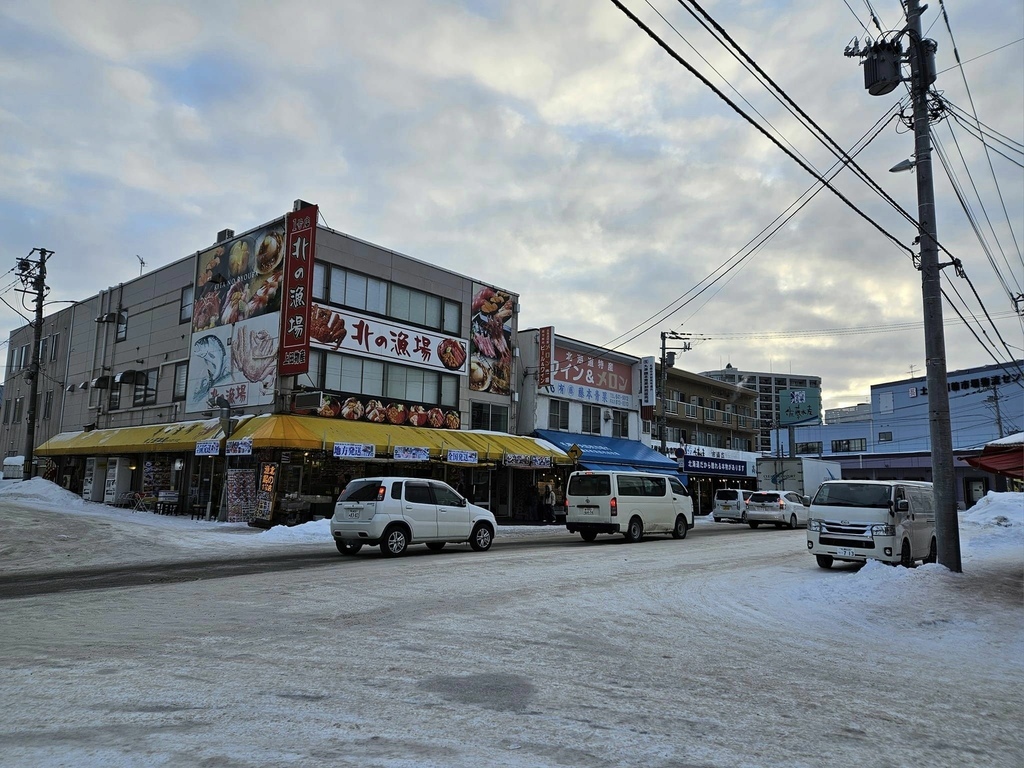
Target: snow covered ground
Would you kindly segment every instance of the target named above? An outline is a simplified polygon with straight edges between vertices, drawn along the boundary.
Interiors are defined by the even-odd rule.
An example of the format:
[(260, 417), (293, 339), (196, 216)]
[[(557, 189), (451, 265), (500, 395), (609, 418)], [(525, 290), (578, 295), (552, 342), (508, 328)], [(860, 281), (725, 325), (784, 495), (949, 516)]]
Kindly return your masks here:
[[(803, 531), (752, 530), (700, 518), (685, 541), (590, 545), (552, 527), (499, 528), (498, 539), (564, 535), (567, 544), (384, 559), (372, 552), (304, 572), (28, 597), (0, 602), (0, 766), (259, 766), (567, 766), (593, 768), (696, 766), (973, 766), (1018, 768), (1024, 761), (1024, 494), (991, 494), (961, 517), (962, 574), (937, 565), (819, 569), (803, 547)], [(108, 565), (332, 549), (326, 521), (267, 531), (91, 505), (40, 479), (0, 488), (0, 576)]]

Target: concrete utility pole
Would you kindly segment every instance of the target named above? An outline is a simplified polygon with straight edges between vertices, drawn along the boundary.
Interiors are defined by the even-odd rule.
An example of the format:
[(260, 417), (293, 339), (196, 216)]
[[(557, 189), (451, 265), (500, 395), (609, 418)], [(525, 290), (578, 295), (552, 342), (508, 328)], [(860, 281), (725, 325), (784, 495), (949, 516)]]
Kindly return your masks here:
[(34, 294), (35, 308), (31, 362), (27, 377), (30, 382), (30, 393), (27, 414), (26, 437), (24, 453), (23, 480), (30, 480), (33, 475), (34, 444), (40, 367), (40, 347), (42, 335), (43, 315), (43, 303), (45, 295), (46, 261), (54, 252), (41, 248), (34, 248), (30, 255), (39, 253), (39, 260), (34, 262), (27, 258), (20, 261), (18, 267), (21, 279), (26, 288), (23, 292)]
[[(667, 415), (666, 404), (667, 372), (668, 368), (673, 367), (675, 362), (675, 353), (667, 351), (666, 339), (680, 340), (689, 339), (691, 335), (674, 332), (661, 332), (660, 336), (661, 340), (660, 373), (659, 377), (658, 394), (659, 411), (658, 418), (661, 451), (662, 455), (666, 455), (667, 449)], [(691, 346), (688, 341), (684, 341), (683, 345), (674, 348), (685, 352), (690, 350)]]
[(934, 75), (934, 42), (922, 38), (921, 9), (918, 0), (907, 0), (907, 12), (915, 142), (915, 164), (917, 183), (923, 306), (933, 491), (936, 519), (937, 561), (954, 572), (962, 572), (952, 445), (942, 311), (941, 277), (938, 256), (928, 102), (928, 90)]

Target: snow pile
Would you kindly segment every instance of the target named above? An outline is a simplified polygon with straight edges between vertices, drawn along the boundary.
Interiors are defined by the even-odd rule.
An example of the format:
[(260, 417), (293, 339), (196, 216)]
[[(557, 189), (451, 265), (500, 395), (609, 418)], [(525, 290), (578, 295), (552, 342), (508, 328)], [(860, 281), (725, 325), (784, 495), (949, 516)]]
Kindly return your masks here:
[(7, 502), (32, 504), (66, 510), (81, 510), (92, 503), (84, 501), (79, 495), (70, 492), (51, 482), (39, 477), (34, 477), (27, 481), (13, 481), (0, 487), (0, 499)]
[(962, 522), (978, 526), (1024, 527), (1024, 493), (998, 493), (990, 491), (986, 496), (960, 517)]

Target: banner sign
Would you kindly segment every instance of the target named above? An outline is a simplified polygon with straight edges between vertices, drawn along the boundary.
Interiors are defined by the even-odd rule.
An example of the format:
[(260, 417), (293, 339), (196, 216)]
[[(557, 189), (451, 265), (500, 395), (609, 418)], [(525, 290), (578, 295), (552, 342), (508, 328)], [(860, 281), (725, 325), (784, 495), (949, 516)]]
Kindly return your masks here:
[(468, 369), (467, 341), (436, 332), (404, 325), (348, 310), (338, 309), (315, 303), (312, 308), (310, 334), (312, 346), (319, 349), (342, 352), (358, 356), (398, 362), (407, 365), (466, 376)]
[(312, 204), (286, 216), (287, 241), (284, 256), (282, 314), (279, 373), (283, 375), (297, 375), (307, 373), (309, 365), (312, 278), (316, 230), (318, 218), (318, 206)]
[(370, 459), (375, 458), (375, 446), (371, 444), (334, 443), (333, 454), (334, 458), (347, 458)]
[(640, 392), (641, 406), (641, 419), (651, 422), (654, 418), (657, 392), (655, 360), (653, 356), (641, 358), (640, 372), (641, 376)]
[(429, 449), (425, 447), (395, 446), (393, 453), (393, 459), (396, 461), (429, 461)]
[(469, 390), (479, 392), (489, 392), (496, 395), (509, 395), (511, 391), (513, 348), (513, 328), (516, 321), (517, 303), (515, 294), (486, 285), (474, 283), (470, 322), (471, 342), (470, 355)]
[(257, 472), (253, 469), (228, 469), (227, 484), (227, 503), (228, 509), (227, 522), (248, 522), (253, 519), (256, 505), (257, 489)]
[(551, 384), (545, 391), (558, 397), (631, 410), (635, 407), (632, 365), (624, 363), (612, 361), (591, 352), (583, 353), (556, 346), (554, 367)]
[(260, 472), (256, 496), (256, 502), (253, 517), (257, 519), (270, 520), (273, 515), (278, 467), (277, 463), (264, 462), (260, 464)]
[(218, 456), (220, 453), (220, 440), (203, 440), (196, 443), (195, 454), (197, 456)]
[(236, 440), (227, 440), (225, 447), (225, 451), (226, 455), (231, 456), (252, 455), (253, 441), (252, 437), (247, 437)]
[(805, 388), (807, 389), (788, 389), (779, 391), (779, 421), (781, 426), (786, 426), (798, 424), (819, 424), (821, 412), (821, 398), (819, 389)]
[(553, 344), (553, 326), (547, 326), (539, 329), (539, 351), (538, 374), (538, 387), (545, 387), (551, 385), (551, 378), (554, 367)]
[(505, 454), (503, 462), (505, 466), (524, 468), (550, 468), (552, 465), (552, 460), (550, 456), (543, 456), (516, 454)]
[(680, 471), (689, 474), (705, 474), (741, 477), (748, 477), (748, 463), (744, 461), (689, 455), (684, 455), (679, 462)]
[(447, 452), (447, 456), (446, 460), (451, 463), (455, 463), (478, 464), (478, 452), (476, 451), (449, 449)]

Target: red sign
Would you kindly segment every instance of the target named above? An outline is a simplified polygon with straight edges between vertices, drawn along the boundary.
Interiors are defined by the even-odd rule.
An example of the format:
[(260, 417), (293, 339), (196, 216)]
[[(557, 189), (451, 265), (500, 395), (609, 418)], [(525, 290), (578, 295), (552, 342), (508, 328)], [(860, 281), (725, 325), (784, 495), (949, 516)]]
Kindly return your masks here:
[(553, 338), (553, 326), (547, 326), (539, 329), (539, 351), (538, 374), (538, 387), (545, 387), (551, 385), (551, 376), (554, 365), (552, 340)]
[(297, 375), (307, 373), (309, 368), (310, 338), (309, 332), (312, 306), (311, 298), (315, 239), (318, 216), (318, 206), (312, 205), (290, 214), (286, 217), (287, 244), (284, 260), (284, 293), (282, 299), (282, 318), (279, 375)]
[(601, 390), (613, 393), (628, 395), (633, 395), (633, 377), (631, 365), (606, 359), (599, 354), (579, 352), (557, 347), (555, 351), (556, 369), (553, 376), (554, 382), (561, 382), (592, 390)]

